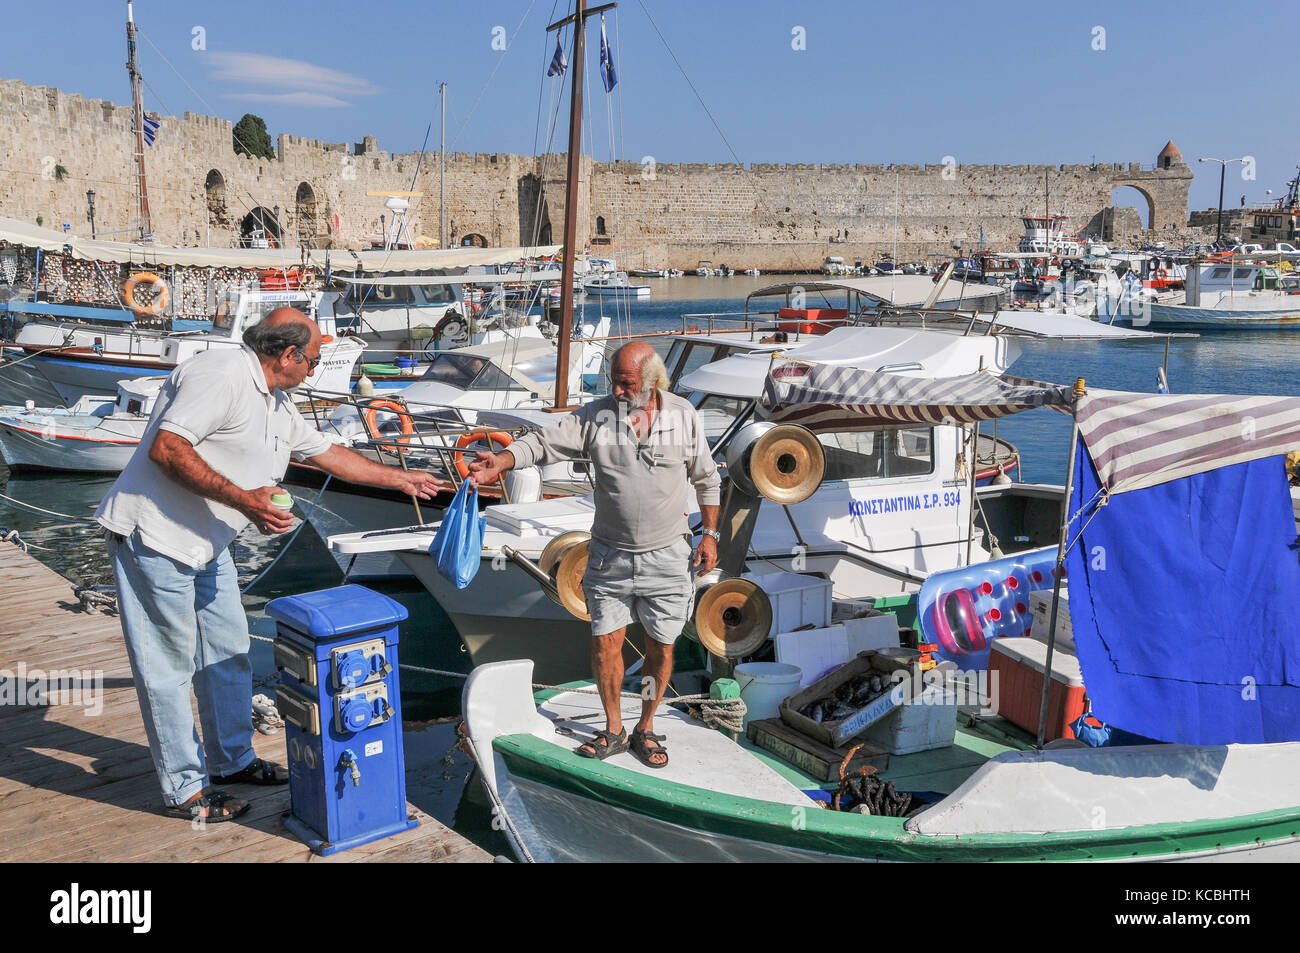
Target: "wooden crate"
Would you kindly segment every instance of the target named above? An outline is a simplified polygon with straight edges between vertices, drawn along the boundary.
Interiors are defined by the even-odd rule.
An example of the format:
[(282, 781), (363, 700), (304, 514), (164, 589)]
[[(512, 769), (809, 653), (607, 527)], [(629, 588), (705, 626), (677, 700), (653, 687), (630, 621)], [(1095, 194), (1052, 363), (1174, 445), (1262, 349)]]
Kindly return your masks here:
[[(820, 781), (838, 781), (840, 766), (853, 745), (840, 749), (832, 748), (791, 728), (778, 717), (750, 722), (746, 732), (748, 740)], [(862, 744), (844, 770), (847, 775), (864, 766), (885, 770), (889, 763), (889, 753), (872, 744)]]
[(779, 708), (780, 717), (786, 724), (805, 735), (829, 747), (846, 747), (849, 740), (889, 714), (903, 703), (906, 694), (902, 692), (887, 691), (843, 719), (817, 722), (799, 713), (798, 709), (810, 702), (829, 697), (843, 684), (863, 674), (875, 672), (889, 677), (894, 671), (907, 670), (907, 662), (896, 656), (876, 651), (864, 651), (838, 669), (785, 700)]

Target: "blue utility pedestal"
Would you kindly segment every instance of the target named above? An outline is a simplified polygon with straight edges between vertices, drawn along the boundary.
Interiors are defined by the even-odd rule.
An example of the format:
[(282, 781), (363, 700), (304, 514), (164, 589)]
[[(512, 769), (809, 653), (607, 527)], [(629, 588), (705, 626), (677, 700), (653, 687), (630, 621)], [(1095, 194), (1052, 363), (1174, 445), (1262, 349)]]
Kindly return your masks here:
[(408, 616), (404, 607), (387, 597), (355, 584), (271, 601), (265, 611), (276, 620), (275, 662), (282, 675), (276, 701), (286, 725), (292, 810), (284, 825), (319, 854), (328, 855), (416, 827), (419, 822), (407, 815), (397, 649), (397, 624)]

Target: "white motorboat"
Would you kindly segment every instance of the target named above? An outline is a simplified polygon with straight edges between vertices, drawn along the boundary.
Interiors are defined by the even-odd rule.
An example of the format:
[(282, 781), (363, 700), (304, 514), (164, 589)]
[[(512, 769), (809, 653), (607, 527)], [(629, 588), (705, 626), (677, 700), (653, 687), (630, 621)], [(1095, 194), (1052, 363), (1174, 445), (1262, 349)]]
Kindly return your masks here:
[(68, 408), (0, 407), (0, 455), (11, 469), (33, 469), (114, 473), (122, 470), (140, 442), (164, 379), (159, 376), (119, 381), (117, 397), (84, 396)]
[[(326, 340), (322, 343), (320, 364), (304, 382), (299, 392), (346, 393), (350, 387), (352, 369), (367, 345), (356, 338), (335, 335), (332, 316), (316, 314), (322, 293), (301, 290), (275, 291), (243, 289), (227, 291), (219, 297), (211, 332), (153, 332), (129, 327), (119, 328), (68, 322), (30, 320), (20, 328), (13, 345), (4, 350), (13, 360), (0, 366), (0, 376), (5, 382), (5, 394), (15, 401), (33, 400), (40, 406), (72, 405), (84, 395), (116, 392), (118, 380), (145, 376), (164, 378), (182, 361), (211, 348), (240, 346), (243, 331), (276, 308), (289, 305), (315, 317)], [(9, 302), (11, 309), (16, 303), (28, 314), (39, 313), (39, 304)]]
[(586, 294), (607, 297), (633, 297), (642, 298), (651, 296), (651, 288), (647, 285), (632, 285), (626, 272), (592, 274), (582, 280), (582, 289)]
[[(1185, 327), (1194, 329), (1261, 328), (1282, 328), (1300, 325), (1300, 275), (1279, 272), (1272, 266), (1250, 261), (1205, 262), (1188, 270), (1184, 302), (1152, 303), (1149, 309), (1150, 325)], [(1131, 318), (1136, 325), (1140, 319)]]

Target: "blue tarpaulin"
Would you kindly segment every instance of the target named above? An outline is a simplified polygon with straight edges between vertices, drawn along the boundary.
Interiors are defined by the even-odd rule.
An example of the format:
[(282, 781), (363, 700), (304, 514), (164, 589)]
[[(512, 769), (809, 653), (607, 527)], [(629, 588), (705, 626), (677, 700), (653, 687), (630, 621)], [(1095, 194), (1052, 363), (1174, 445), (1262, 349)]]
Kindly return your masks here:
[(1189, 744), (1265, 743), (1300, 740), (1300, 564), (1295, 521), (1282, 458), (1269, 456), (1105, 498), (1087, 448), (1080, 442), (1071, 505), (1070, 550), (1067, 559), (1070, 621), (1091, 707), (1113, 725), (1159, 740)]

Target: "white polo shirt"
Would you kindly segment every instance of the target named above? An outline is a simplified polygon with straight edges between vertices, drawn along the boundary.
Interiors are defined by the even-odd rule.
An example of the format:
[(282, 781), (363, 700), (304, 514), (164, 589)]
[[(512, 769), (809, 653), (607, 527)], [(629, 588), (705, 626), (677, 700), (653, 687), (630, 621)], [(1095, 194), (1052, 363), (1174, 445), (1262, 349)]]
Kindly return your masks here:
[(160, 392), (139, 447), (96, 511), (96, 518), (104, 527), (126, 537), (137, 531), (145, 546), (195, 568), (206, 565), (250, 522), (240, 511), (198, 495), (167, 475), (148, 455), (159, 428), (185, 438), (212, 469), (245, 491), (278, 483), (285, 473), (291, 454), (301, 460), (325, 452), (332, 443), (304, 420), (289, 396), (279, 389), (270, 391), (256, 354), (247, 346), (212, 349), (183, 362), (170, 376)]

